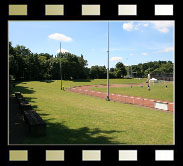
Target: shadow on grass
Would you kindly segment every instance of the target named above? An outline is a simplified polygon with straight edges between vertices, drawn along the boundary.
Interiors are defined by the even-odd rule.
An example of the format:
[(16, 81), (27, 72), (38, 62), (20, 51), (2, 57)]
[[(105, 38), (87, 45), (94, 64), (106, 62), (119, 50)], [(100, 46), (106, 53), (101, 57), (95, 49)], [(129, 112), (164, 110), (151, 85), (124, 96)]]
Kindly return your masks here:
[(87, 127), (83, 127), (75, 129), (72, 129), (67, 126), (63, 123), (50, 123), (50, 120), (46, 120), (47, 128), (47, 134), (45, 137), (35, 138), (31, 137), (27, 137), (25, 144), (124, 144), (126, 143), (117, 142), (113, 140), (115, 138), (114, 133), (119, 132), (123, 132), (125, 131), (107, 130), (102, 130), (98, 128), (92, 129), (91, 129)]
[(42, 80), (39, 82), (51, 83), (55, 81), (52, 80)]
[[(12, 144), (22, 144), (22, 143), (25, 139), (28, 132), (28, 130), (27, 126), (26, 126), (24, 121), (23, 116), (21, 113), (18, 102), (14, 95), (10, 95), (9, 98), (9, 121), (8, 119), (9, 127), (9, 143)], [(32, 94), (36, 92), (35, 90), (31, 89), (28, 87), (21, 86), (17, 85), (17, 84), (21, 82), (18, 82), (15, 87), (12, 86), (11, 89), (12, 94), (14, 94), (16, 92), (21, 92), (24, 97), (24, 94)], [(34, 97), (25, 97), (26, 101), (30, 102), (35, 103), (34, 99), (37, 99)], [(33, 109), (37, 108), (37, 105), (32, 105), (31, 103), (31, 105)], [(21, 84), (25, 84), (27, 83), (23, 83)]]
[(25, 99), (29, 104), (30, 102), (33, 110), (34, 110), (38, 108), (38, 106), (33, 103), (37, 103), (33, 100), (38, 99), (34, 97), (25, 97)]
[[(32, 94), (36, 92), (37, 91), (33, 90), (33, 88), (26, 87), (18, 85), (16, 86), (14, 86), (16, 87), (12, 89), (13, 94), (16, 92), (21, 92), (21, 93), (24, 97), (24, 94)], [(32, 102), (30, 103), (35, 103), (34, 99), (38, 99), (34, 97), (25, 97), (25, 98), (28, 103)], [(33, 109), (38, 108), (37, 105), (31, 105)], [(21, 84), (25, 84), (27, 83), (23, 83)]]
[(75, 82), (91, 82), (93, 80), (91, 79), (78, 79), (74, 80), (71, 81)]
[(14, 96), (10, 96), (9, 101), (9, 117), (8, 121), (9, 125), (8, 124), (9, 128), (8, 127), (9, 135), (9, 143), (12, 144), (17, 144), (22, 143), (25, 138), (26, 132), (26, 127), (24, 123), (23, 118), (20, 111), (18, 104)]
[[(55, 119), (47, 119), (47, 116), (50, 114), (45, 114), (42, 110), (38, 110), (37, 113), (44, 119), (46, 119), (45, 121), (47, 125), (47, 135), (44, 137), (27, 137), (26, 134), (26, 129), (24, 125), (23, 117), (20, 115), (14, 114), (16, 109), (17, 114), (19, 110), (16, 101), (13, 106), (11, 103), (10, 109), (11, 107), (10, 114), (10, 119), (11, 123), (10, 128), (10, 133), (11, 143), (14, 144), (126, 144), (124, 143), (114, 141), (115, 137), (115, 133), (121, 132), (125, 132), (123, 131), (109, 130), (102, 130), (98, 128), (91, 129), (87, 126), (79, 128), (69, 128), (65, 123), (65, 122), (60, 123), (56, 122), (54, 123)], [(17, 85), (14, 89), (15, 91), (19, 91), (23, 94), (31, 94), (36, 92), (36, 91), (27, 87), (25, 87)], [(38, 108), (38, 105), (34, 105), (35, 101), (33, 101), (36, 97), (26, 97), (27, 101), (32, 103), (33, 110)], [(22, 126), (23, 128), (25, 130), (22, 130)], [(19, 125), (14, 125), (17, 124)]]
[[(22, 84), (28, 84), (25, 82), (16, 82), (16, 83), (15, 87), (11, 86), (11, 93), (14, 94), (16, 92), (21, 92), (21, 93), (24, 97), (24, 94), (32, 94), (36, 92), (33, 88), (22, 86), (18, 85), (21, 83)], [(30, 103), (31, 101), (31, 103), (35, 103), (34, 99), (38, 99), (34, 97), (25, 97), (26, 101)], [(33, 109), (38, 107), (37, 106), (37, 105), (32, 105)]]
[(28, 87), (16, 85), (16, 87), (12, 89), (13, 94), (15, 92), (21, 92), (23, 94), (32, 94), (36, 92), (35, 90), (31, 89)]

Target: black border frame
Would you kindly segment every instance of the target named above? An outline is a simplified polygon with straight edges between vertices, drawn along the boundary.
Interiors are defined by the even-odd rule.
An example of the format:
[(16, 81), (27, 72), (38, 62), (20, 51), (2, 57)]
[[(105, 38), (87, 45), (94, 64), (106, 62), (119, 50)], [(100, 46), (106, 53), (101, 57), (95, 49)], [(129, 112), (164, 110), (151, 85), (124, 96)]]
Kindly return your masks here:
[[(177, 40), (176, 30), (177, 22), (176, 4), (175, 0), (112, 0), (109, 2), (105, 0), (35, 0), (9, 0), (2, 4), (1, 3), (0, 37), (0, 59), (1, 84), (0, 123), (1, 130), (0, 141), (1, 145), (0, 152), (0, 164), (4, 163), (5, 166), (28, 165), (30, 166), (35, 165), (44, 165), (48, 166), (55, 165), (94, 165), (124, 165), (155, 165), (182, 165), (179, 163), (183, 163), (183, 154), (182, 141), (183, 139), (182, 110), (178, 109), (178, 101), (176, 100), (174, 104), (175, 105), (175, 145), (99, 145), (42, 145), (44, 146), (36, 145), (25, 146), (12, 145), (8, 145), (7, 131), (8, 111), (7, 113), (8, 105), (8, 65), (8, 21), (11, 20), (72, 20), (141, 20), (175, 20), (175, 41)], [(28, 4), (28, 12), (27, 16), (8, 16), (8, 4)], [(174, 12), (173, 16), (154, 16), (154, 4), (174, 4)], [(64, 150), (65, 156), (65, 160), (62, 162), (51, 162), (45, 161), (45, 151), (50, 149), (51, 150)], [(64, 4), (64, 16), (45, 16), (45, 10), (44, 8), (45, 4)], [(81, 4), (100, 4), (100, 16), (81, 16)], [(137, 4), (137, 16), (118, 16), (118, 4)], [(24, 162), (9, 162), (9, 150), (24, 150), (28, 150), (28, 161)], [(129, 150), (138, 150), (138, 161), (118, 161), (118, 150)], [(94, 161), (90, 162), (82, 161), (82, 150), (101, 150), (101, 161)], [(174, 150), (174, 161), (155, 161), (155, 150)], [(177, 46), (175, 42), (175, 55), (177, 52)], [(176, 66), (178, 66), (178, 60), (175, 59)], [(175, 85), (177, 86), (177, 81), (175, 81)], [(175, 95), (177, 91), (175, 88)]]

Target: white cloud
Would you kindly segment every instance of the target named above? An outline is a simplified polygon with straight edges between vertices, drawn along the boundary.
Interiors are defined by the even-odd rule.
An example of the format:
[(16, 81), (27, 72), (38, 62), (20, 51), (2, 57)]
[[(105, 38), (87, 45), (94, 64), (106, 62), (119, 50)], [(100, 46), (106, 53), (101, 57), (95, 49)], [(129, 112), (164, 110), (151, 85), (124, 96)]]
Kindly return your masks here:
[(133, 23), (134, 22), (127, 22), (129, 23), (124, 23), (122, 26), (124, 30), (131, 31), (132, 31), (134, 27), (132, 26), (134, 26)]
[(140, 27), (148, 27), (149, 24), (147, 23), (142, 22), (134, 23), (132, 20), (131, 22), (123, 23), (123, 25), (122, 26), (124, 30), (131, 31), (136, 30), (140, 30)]
[(146, 52), (142, 53), (143, 56), (147, 56), (148, 54), (149, 53), (144, 53)]
[(154, 28), (160, 32), (165, 33), (169, 32), (169, 29), (174, 26), (174, 22), (172, 21), (151, 21), (151, 22), (154, 26)]
[(131, 52), (130, 56), (134, 56), (133, 52), (132, 54)]
[(61, 41), (68, 42), (72, 41), (72, 38), (67, 36), (63, 34), (57, 33), (53, 33), (55, 34), (50, 34), (48, 37), (48, 38)]
[(150, 24), (146, 23), (142, 25), (145, 27), (148, 27), (149, 25)]
[(167, 47), (167, 48), (157, 51), (159, 53), (165, 53), (163, 52), (167, 53), (165, 52), (170, 52), (174, 51), (174, 48), (172, 47)]
[(172, 47), (168, 47), (170, 48), (165, 48), (165, 49), (161, 51), (163, 52), (170, 52), (174, 50), (174, 48)]
[[(68, 50), (61, 48), (61, 53), (70, 52)], [(59, 49), (55, 52), (59, 53), (60, 51), (60, 49)]]
[(141, 25), (141, 23), (137, 23), (139, 24), (134, 25), (136, 24), (133, 24), (134, 30), (139, 30), (139, 28)]
[(158, 21), (142, 22), (137, 22), (129, 21), (131, 22), (127, 22), (122, 24), (122, 28), (127, 31), (140, 30), (142, 30), (143, 27), (147, 28), (149, 25), (149, 23), (152, 23), (154, 29), (158, 30), (160, 32), (165, 33), (169, 32), (170, 28), (174, 26), (174, 21)]
[(123, 59), (122, 57), (119, 57), (115, 56), (117, 57), (113, 57), (109, 60), (113, 62), (114, 61), (119, 61)]

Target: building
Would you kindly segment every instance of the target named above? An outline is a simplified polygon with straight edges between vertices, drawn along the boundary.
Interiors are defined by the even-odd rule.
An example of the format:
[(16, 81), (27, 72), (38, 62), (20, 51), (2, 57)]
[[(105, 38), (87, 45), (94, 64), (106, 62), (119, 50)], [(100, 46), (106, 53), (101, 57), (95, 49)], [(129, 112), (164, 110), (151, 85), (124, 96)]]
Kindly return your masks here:
[(150, 79), (155, 78), (159, 80), (172, 81), (173, 81), (173, 74), (150, 74)]

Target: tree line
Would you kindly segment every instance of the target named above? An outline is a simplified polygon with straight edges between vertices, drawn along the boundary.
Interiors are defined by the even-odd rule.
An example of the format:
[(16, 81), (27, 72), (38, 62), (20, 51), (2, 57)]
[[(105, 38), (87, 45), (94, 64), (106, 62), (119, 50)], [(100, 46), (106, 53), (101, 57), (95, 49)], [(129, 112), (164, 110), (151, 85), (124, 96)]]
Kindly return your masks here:
[(134, 70), (134, 75), (135, 77), (139, 77), (144, 78), (142, 77), (147, 77), (147, 76), (149, 73), (154, 74), (173, 74), (174, 66), (173, 62), (171, 61), (155, 61), (153, 62), (141, 63), (137, 65), (133, 65), (131, 66), (132, 70), (133, 72)]
[[(79, 56), (67, 52), (63, 53), (59, 53), (55, 56), (51, 55), (47, 53), (32, 53), (30, 49), (22, 45), (18, 45), (13, 47), (11, 42), (9, 42), (9, 75), (14, 78), (18, 81), (23, 80), (56, 80), (60, 79), (60, 74), (62, 70), (62, 78), (66, 80), (75, 79), (101, 79), (101, 78), (105, 79), (107, 74), (107, 68), (104, 66), (100, 66), (96, 65), (89, 68), (88, 65), (88, 61), (84, 59), (83, 55)], [(114, 68), (110, 68), (109, 73), (109, 78), (121, 78), (131, 75), (130, 72), (135, 74), (136, 77), (147, 77), (147, 73), (173, 73), (173, 64), (171, 61), (165, 62), (167, 61), (157, 61), (153, 62), (150, 62), (142, 64), (134, 65), (130, 66), (126, 66), (121, 62), (117, 63)]]

